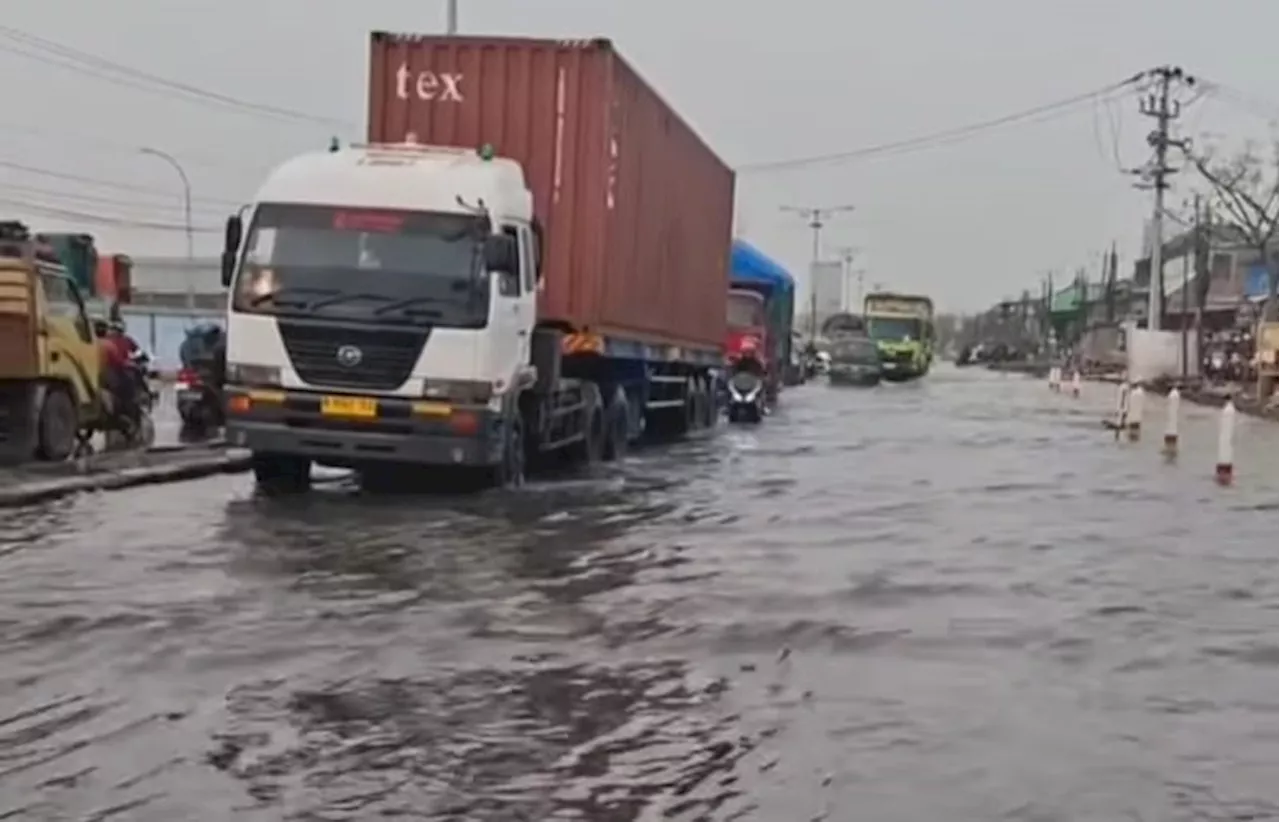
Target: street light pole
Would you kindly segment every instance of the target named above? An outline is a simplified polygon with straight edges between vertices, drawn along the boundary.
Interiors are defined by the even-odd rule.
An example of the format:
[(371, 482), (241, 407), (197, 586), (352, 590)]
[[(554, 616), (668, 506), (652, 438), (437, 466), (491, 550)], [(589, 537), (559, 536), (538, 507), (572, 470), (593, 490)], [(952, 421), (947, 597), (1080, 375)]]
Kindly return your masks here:
[(176, 171), (180, 178), (183, 186), (184, 208), (184, 223), (186, 240), (187, 260), (192, 260), (194, 256), (191, 193), (191, 186), (188, 176), (179, 161), (172, 155), (159, 149), (148, 147), (142, 147), (139, 152), (146, 155), (154, 156), (166, 162)]
[[(853, 272), (853, 262), (860, 249), (856, 246), (842, 246), (829, 249), (838, 255), (843, 262), (842, 309), (847, 312), (851, 309), (850, 303), (851, 279)], [(859, 304), (861, 300), (861, 291), (859, 288), (858, 298)]]
[(453, 36), (457, 34), (458, 26), (458, 9), (457, 0), (446, 0), (446, 35)]
[(820, 260), (821, 242), (821, 232), (827, 218), (836, 214), (855, 211), (853, 204), (828, 207), (810, 207), (780, 206), (782, 211), (801, 215), (808, 220), (808, 226), (813, 232), (812, 256), (810, 276), (810, 333), (811, 343), (817, 340), (817, 295), (813, 275)]

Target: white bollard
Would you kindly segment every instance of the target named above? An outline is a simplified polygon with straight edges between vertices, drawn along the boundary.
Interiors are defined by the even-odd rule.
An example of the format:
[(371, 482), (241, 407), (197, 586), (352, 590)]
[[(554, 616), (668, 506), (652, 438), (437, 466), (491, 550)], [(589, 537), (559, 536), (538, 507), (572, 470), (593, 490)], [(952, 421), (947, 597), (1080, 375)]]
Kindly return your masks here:
[(1165, 430), (1163, 440), (1163, 450), (1165, 455), (1171, 458), (1176, 456), (1178, 451), (1178, 433), (1180, 406), (1180, 393), (1175, 387), (1168, 395), (1166, 408), (1167, 412)]
[(1229, 399), (1224, 406), (1220, 418), (1218, 436), (1217, 458), (1215, 472), (1217, 482), (1221, 485), (1230, 485), (1233, 480), (1233, 444), (1236, 410), (1233, 404)]
[(1079, 370), (1075, 370), (1072, 375), (1071, 384), (1071, 393), (1072, 397), (1077, 398), (1081, 397), (1082, 385), (1081, 375)]
[(1115, 432), (1115, 436), (1118, 441), (1121, 432), (1127, 428), (1126, 420), (1129, 406), (1129, 386), (1125, 380), (1117, 384), (1116, 404), (1114, 411), (1114, 419), (1110, 426)]
[(1126, 417), (1128, 437), (1131, 442), (1139, 441), (1141, 434), (1141, 429), (1144, 407), (1144, 392), (1142, 386), (1138, 385), (1132, 388), (1129, 400), (1128, 412)]

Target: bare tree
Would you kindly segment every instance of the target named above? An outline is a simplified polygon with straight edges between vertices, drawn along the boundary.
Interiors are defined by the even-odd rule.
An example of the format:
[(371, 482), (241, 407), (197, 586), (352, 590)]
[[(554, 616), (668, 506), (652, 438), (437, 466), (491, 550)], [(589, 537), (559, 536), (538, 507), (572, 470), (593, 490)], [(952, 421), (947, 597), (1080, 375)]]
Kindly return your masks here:
[(1277, 203), (1280, 192), (1280, 145), (1273, 145), (1271, 158), (1265, 157), (1255, 143), (1247, 143), (1234, 155), (1220, 156), (1212, 150), (1187, 151), (1187, 157), (1210, 186), (1210, 207), (1239, 231), (1243, 241), (1256, 250), (1268, 273), (1268, 316), (1275, 315), (1277, 300), (1277, 260), (1273, 250), (1277, 235)]

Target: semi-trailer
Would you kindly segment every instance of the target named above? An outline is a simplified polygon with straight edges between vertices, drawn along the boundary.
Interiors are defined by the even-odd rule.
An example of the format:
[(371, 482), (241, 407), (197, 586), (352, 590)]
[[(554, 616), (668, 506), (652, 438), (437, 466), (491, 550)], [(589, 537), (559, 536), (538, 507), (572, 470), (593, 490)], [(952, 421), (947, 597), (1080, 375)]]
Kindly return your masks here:
[(368, 142), (294, 157), (267, 175), (247, 213), (227, 219), (222, 279), (230, 289), (227, 331), (228, 440), (251, 450), (255, 479), (268, 491), (306, 488), (313, 462), (369, 472), (395, 465), (477, 468), (497, 484), (520, 484), (530, 460), (555, 453), (586, 462), (616, 459), (641, 435), (675, 436), (714, 425), (718, 417), (714, 377), (723, 361), (734, 173), (605, 40), (565, 41), (505, 38), (372, 35)]

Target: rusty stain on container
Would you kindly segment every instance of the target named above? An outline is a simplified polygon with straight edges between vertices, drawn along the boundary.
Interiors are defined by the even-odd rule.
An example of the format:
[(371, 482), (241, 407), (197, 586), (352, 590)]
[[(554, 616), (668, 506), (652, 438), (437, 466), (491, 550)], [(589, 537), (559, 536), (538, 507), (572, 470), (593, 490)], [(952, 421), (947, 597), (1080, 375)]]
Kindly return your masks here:
[(398, 35), (376, 32), (372, 35), (368, 137), (371, 142), (403, 142), (411, 133), (421, 143), (478, 148), (486, 143), (523, 165), (548, 244), (543, 251), (544, 286), (539, 299), (539, 321), (631, 340), (719, 349), (724, 340), (735, 179), (733, 172), (604, 40), (579, 41)]

